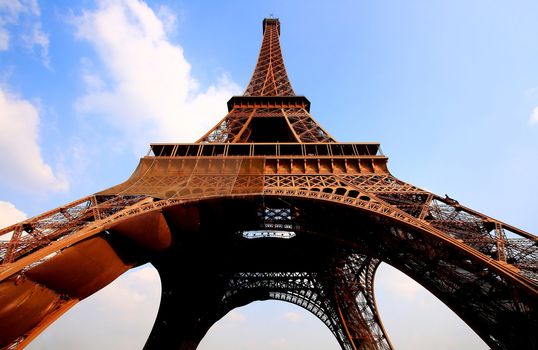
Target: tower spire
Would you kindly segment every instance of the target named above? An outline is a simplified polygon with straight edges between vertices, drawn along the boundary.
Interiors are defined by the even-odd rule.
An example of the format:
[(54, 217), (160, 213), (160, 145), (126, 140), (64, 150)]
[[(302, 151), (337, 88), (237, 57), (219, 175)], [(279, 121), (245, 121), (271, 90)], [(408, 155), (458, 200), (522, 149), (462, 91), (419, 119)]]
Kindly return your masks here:
[(286, 72), (279, 40), (280, 30), (280, 21), (276, 18), (265, 18), (263, 21), (263, 39), (256, 67), (246, 90), (243, 96), (296, 96), (294, 92)]
[(214, 127), (200, 139), (196, 142), (239, 143), (266, 142), (336, 142), (333, 138), (317, 123), (309, 113), (310, 103), (306, 97), (296, 95), (288, 78), (283, 59), (279, 41), (280, 23), (277, 18), (264, 18), (263, 23), (263, 37), (259, 57), (251, 79), (243, 96), (234, 96), (228, 102), (229, 113)]

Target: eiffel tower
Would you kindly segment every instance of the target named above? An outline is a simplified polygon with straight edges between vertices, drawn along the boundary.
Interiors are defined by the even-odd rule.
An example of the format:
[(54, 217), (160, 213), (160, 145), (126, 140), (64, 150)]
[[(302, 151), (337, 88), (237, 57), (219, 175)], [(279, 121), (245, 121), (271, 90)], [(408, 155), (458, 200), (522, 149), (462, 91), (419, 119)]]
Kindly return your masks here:
[(75, 304), (99, 290), (129, 269), (150, 262), (159, 272), (162, 285), (161, 305), (145, 349), (195, 349), (209, 328), (229, 311), (257, 300), (281, 300), (296, 304), (315, 314), (332, 332), (343, 349), (393, 349), (380, 318), (373, 291), (375, 272), (381, 262), (388, 263), (417, 281), (456, 313), (493, 349), (538, 349), (538, 237), (473, 210), (448, 197), (443, 197), (397, 179), (390, 173), (378, 143), (339, 143), (317, 123), (309, 113), (310, 103), (306, 97), (296, 95), (287, 76), (279, 43), (280, 29), (279, 19), (263, 19), (263, 41), (255, 70), (244, 94), (228, 100), (228, 115), (194, 144), (151, 144), (151, 153), (143, 158), (130, 178), (121, 184), (1, 230), (0, 235), (11, 238), (0, 246), (0, 348), (5, 349), (21, 348)]

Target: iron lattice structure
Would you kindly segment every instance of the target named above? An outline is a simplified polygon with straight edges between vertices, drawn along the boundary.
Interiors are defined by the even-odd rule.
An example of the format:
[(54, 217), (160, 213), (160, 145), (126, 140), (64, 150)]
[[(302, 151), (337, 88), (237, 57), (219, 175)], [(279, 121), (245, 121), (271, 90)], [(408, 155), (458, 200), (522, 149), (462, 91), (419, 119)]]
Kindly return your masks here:
[(98, 291), (127, 270), (149, 262), (158, 269), (162, 284), (161, 307), (145, 349), (194, 349), (210, 327), (231, 309), (258, 300), (276, 299), (294, 303), (312, 312), (331, 330), (343, 349), (393, 349), (376, 308), (373, 286), (376, 269), (384, 261), (413, 278), (451, 308), (493, 349), (530, 349), (538, 347), (538, 237), (466, 207), (447, 197), (442, 197), (397, 179), (388, 171), (387, 160), (376, 143), (338, 143), (309, 114), (310, 101), (294, 93), (286, 73), (279, 44), (280, 25), (278, 19), (264, 19), (262, 46), (254, 74), (243, 96), (232, 97), (228, 104), (229, 113), (198, 142), (191, 144), (151, 144), (151, 154), (142, 158), (132, 176), (124, 183), (1, 230), (0, 263), (0, 347), (10, 349), (24, 346), (75, 303)]

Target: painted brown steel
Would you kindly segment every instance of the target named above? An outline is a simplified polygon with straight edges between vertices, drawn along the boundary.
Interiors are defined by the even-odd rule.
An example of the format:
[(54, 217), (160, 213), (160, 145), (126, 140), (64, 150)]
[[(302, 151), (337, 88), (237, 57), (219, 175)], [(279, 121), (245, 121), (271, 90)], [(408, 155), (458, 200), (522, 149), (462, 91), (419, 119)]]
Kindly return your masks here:
[[(195, 144), (151, 144), (152, 153), (142, 159), (130, 178), (124, 183), (1, 230), (0, 237), (12, 236), (0, 244), (0, 324), (5, 325), (0, 336), (0, 348), (22, 347), (75, 303), (102, 288), (131, 267), (150, 262), (159, 270), (163, 287), (161, 307), (145, 349), (160, 349), (174, 344), (177, 348), (194, 349), (212, 324), (231, 309), (258, 300), (274, 299), (295, 303), (316, 315), (332, 332), (343, 349), (393, 349), (376, 307), (373, 286), (376, 268), (382, 261), (393, 265), (427, 288), (463, 319), (494, 349), (538, 348), (538, 237), (465, 207), (452, 198), (439, 196), (397, 179), (388, 171), (387, 160), (376, 143), (338, 143), (309, 115), (310, 101), (293, 92), (284, 65), (279, 42), (280, 24), (276, 18), (263, 21), (264, 34), (258, 62), (244, 96), (235, 96), (228, 102), (229, 113)], [(278, 250), (280, 259), (270, 258)]]
[[(341, 200), (338, 195), (329, 195), (325, 193), (318, 191), (312, 191), (314, 192), (307, 193), (301, 192), (297, 192), (296, 195), (301, 198), (307, 197), (317, 200), (317, 201), (322, 200), (326, 200), (337, 201), (343, 203), (349, 203), (349, 201), (343, 198)], [(138, 211), (133, 209), (129, 210), (134, 215), (140, 215)], [(290, 190), (284, 190), (283, 188), (282, 193), (286, 193), (291, 194)], [(128, 220), (128, 216), (122, 216), (127, 220)], [(152, 210), (159, 210), (154, 208), (152, 206)], [(406, 223), (400, 223), (400, 225), (404, 225)], [(164, 208), (161, 205), (160, 208)], [(392, 218), (392, 215), (388, 216)], [(387, 211), (380, 211), (383, 212)], [(361, 203), (364, 204), (366, 203)]]
[(264, 19), (263, 24), (263, 39), (256, 67), (249, 84), (243, 96), (296, 96), (293, 90), (286, 71), (280, 46), (280, 24), (278, 19)]

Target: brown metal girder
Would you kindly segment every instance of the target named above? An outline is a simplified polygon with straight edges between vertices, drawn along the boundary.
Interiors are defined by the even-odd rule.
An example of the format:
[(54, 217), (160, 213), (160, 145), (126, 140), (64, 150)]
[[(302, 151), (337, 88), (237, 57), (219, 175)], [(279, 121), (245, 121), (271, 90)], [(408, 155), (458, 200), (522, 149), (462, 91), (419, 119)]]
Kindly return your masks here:
[[(411, 223), (397, 219), (388, 214), (370, 210), (366, 211), (385, 217), (400, 225), (417, 229), (417, 228), (424, 233), (430, 234), (452, 245), (456, 245), (460, 251), (464, 251), (474, 260), (480, 261), (488, 266), (508, 279), (514, 281), (519, 285), (528, 289), (529, 286), (522, 282), (517, 276), (513, 276), (511, 269), (506, 269), (501, 266), (499, 267), (497, 263), (494, 259), (482, 257), (469, 249), (461, 249), (462, 244), (464, 247), (465, 245), (448, 237), (442, 233), (430, 232), (422, 227), (424, 225), (417, 227)], [(308, 191), (309, 193), (308, 197), (315, 200), (329, 201), (341, 205), (354, 207), (358, 209), (366, 210), (366, 208), (359, 206), (342, 203), (342, 196), (337, 196), (331, 195), (330, 198), (319, 198), (320, 192)], [(215, 198), (237, 198), (254, 197), (258, 195), (234, 195), (230, 196), (212, 196)], [(294, 196), (287, 193), (286, 195), (280, 194), (274, 196), (282, 198), (288, 197), (295, 198), (304, 199), (304, 196)], [(534, 286), (530, 286), (531, 292), (536, 296), (536, 290)], [(131, 216), (127, 215), (119, 220), (128, 220)], [(187, 202), (197, 202), (207, 199), (205, 198)], [(168, 205), (166, 206), (179, 204), (179, 202), (166, 204)], [(145, 212), (136, 213), (133, 215), (143, 215)], [(47, 256), (46, 252), (39, 252)], [(265, 195), (271, 196), (272, 194), (265, 193)], [(150, 210), (154, 210), (157, 208), (153, 208)], [(87, 232), (87, 234), (91, 234), (91, 232)], [(71, 237), (69, 237), (64, 240), (67, 240)], [(346, 241), (347, 244), (351, 243)], [(128, 208), (127, 211), (132, 208)]]
[(377, 270), (381, 263), (381, 261), (378, 261), (380, 262), (376, 264), (374, 269), (370, 280), (369, 285), (371, 292), (371, 296), (373, 304), (373, 308), (376, 313), (377, 317), (377, 321), (384, 335), (387, 342), (391, 349), (394, 349), (394, 347), (386, 330), (382, 321), (380, 313), (378, 311), (377, 301), (375, 295), (375, 278)]
[[(356, 203), (363, 202), (362, 206), (354, 205), (350, 205), (361, 209), (366, 210), (375, 214), (383, 216), (407, 227), (418, 229), (423, 232), (434, 236), (456, 247), (460, 250), (465, 252), (476, 261), (489, 265), (498, 273), (523, 286), (534, 295), (538, 297), (538, 288), (533, 282), (525, 277), (514, 273), (519, 270), (513, 265), (498, 261), (479, 252), (460, 241), (449, 236), (440, 230), (433, 227), (427, 222), (417, 219), (410, 215), (378, 199), (379, 204), (386, 208), (386, 212), (379, 210), (373, 210), (373, 208), (368, 208), (369, 202), (357, 198), (349, 198)], [(294, 197), (290, 192), (307, 192), (309, 198), (320, 200), (326, 200), (337, 203), (347, 205), (344, 200), (344, 196), (320, 192), (288, 189), (276, 190), (265, 190), (263, 195), (287, 196)], [(224, 197), (245, 197), (258, 196), (255, 194), (251, 194), (243, 195), (237, 194), (230, 196), (210, 196), (213, 198)], [(299, 198), (305, 198), (301, 193), (294, 195)], [(402, 219), (396, 217), (391, 213), (397, 213)]]
[[(99, 210), (106, 209), (106, 205), (113, 199), (105, 201), (101, 203), (97, 203), (96, 195), (92, 195), (78, 200), (63, 206), (56, 208), (38, 216), (23, 221), (5, 228), (0, 231), (2, 235), (10, 232), (14, 232), (13, 236), (9, 241), (7, 250), (3, 260), (0, 266), (0, 272), (3, 265), (12, 262), (13, 258), (23, 255), (32, 250), (38, 249), (45, 244), (62, 236), (69, 230), (73, 230), (76, 226), (80, 226), (84, 221), (93, 217), (99, 219)], [(42, 236), (36, 236), (30, 233), (34, 239), (29, 241), (28, 240), (20, 241), (22, 231), (25, 225), (30, 225), (36, 232), (38, 227), (44, 230), (52, 230), (52, 232)], [(85, 203), (91, 203), (84, 208), (78, 208), (81, 210), (76, 217), (71, 216), (71, 220), (67, 219), (67, 210), (74, 209)], [(65, 222), (58, 222), (54, 219), (56, 214), (61, 214), (68, 220)], [(33, 243), (21, 249), (17, 245), (23, 245), (26, 243)], [(39, 244), (36, 247), (35, 243)]]
[(297, 142), (300, 143), (302, 142), (300, 138), (297, 134), (290, 121), (286, 112), (282, 108), (282, 112), (286, 121), (287, 124)]
[[(378, 204), (386, 208), (385, 212), (368, 208), (370, 203), (361, 199), (348, 197), (355, 205), (344, 202), (345, 196), (312, 191), (285, 189), (280, 190), (276, 189), (272, 191), (265, 190), (262, 195), (268, 196), (306, 198), (331, 202), (358, 208), (382, 216), (407, 227), (413, 228), (434, 236), (468, 254), (474, 260), (486, 264), (498, 273), (522, 286), (533, 295), (538, 297), (538, 287), (526, 278), (515, 274), (513, 265), (504, 264), (469, 247), (464, 243), (450, 237), (443, 232), (432, 227), (427, 223), (417, 219), (402, 211), (386, 204)], [(12, 275), (31, 263), (40, 260), (48, 255), (88, 237), (110, 228), (114, 224), (118, 224), (119, 220), (125, 220), (135, 215), (142, 215), (148, 211), (139, 212), (122, 218), (122, 214), (128, 213), (133, 207), (129, 207), (118, 213), (105, 219), (103, 223), (96, 222), (84, 228), (78, 232), (62, 240), (56, 242), (14, 262), (7, 265), (0, 270), (0, 281)], [(217, 195), (204, 198), (189, 200), (174, 200), (169, 204), (155, 207), (150, 210), (156, 210), (167, 206), (181, 203), (194, 202), (211, 198), (226, 198), (259, 196), (259, 194), (234, 194), (225, 196)], [(395, 217), (392, 213), (396, 213), (407, 220), (402, 220)], [(358, 203), (364, 204), (359, 207)], [(293, 195), (293, 191), (298, 193)]]
[[(17, 303), (16, 310), (26, 321), (30, 316), (40, 315), (32, 322), (24, 324), (24, 328), (12, 330), (3, 335), (13, 339), (10, 344), (17, 343), (21, 336), (26, 337), (22, 343), (27, 343), (76, 303), (101, 289), (136, 264), (122, 253), (123, 244), (130, 243), (126, 241), (110, 240), (103, 236), (99, 235), (84, 240), (67, 248), (39, 264), (33, 264), (22, 273), (0, 282), (6, 294), (1, 295), (8, 300), (8, 304)], [(41, 294), (32, 294), (30, 298), (24, 298), (26, 290), (18, 284), (34, 286)], [(35, 301), (50, 303), (55, 307), (41, 310), (37, 309), (32, 312), (27, 311), (36, 307)], [(10, 311), (0, 308), (0, 318), (6, 319), (10, 315)], [(5, 343), (1, 346), (9, 346), (9, 343)]]
[[(334, 141), (335, 139), (332, 135), (325, 130), (314, 118), (310, 113), (311, 112), (305, 110), (305, 111), (308, 117), (315, 123), (318, 128), (324, 132), (327, 137), (328, 138)], [(328, 141), (326, 142), (330, 142), (332, 141)], [(325, 143), (324, 141), (323, 143)]]
[[(386, 218), (394, 222), (409, 228), (418, 229), (420, 232), (431, 235), (455, 247), (466, 254), (475, 261), (479, 262), (491, 267), (494, 271), (498, 273), (521, 286), (535, 297), (538, 297), (538, 286), (530, 280), (523, 276), (515, 274), (514, 270), (519, 270), (514, 266), (509, 264), (500, 262), (483, 254), (470, 247), (466, 244), (455, 239), (447, 235), (443, 232), (430, 226), (429, 224), (422, 222), (406, 213), (392, 207), (388, 208), (391, 211), (398, 211), (400, 215), (408, 218), (408, 221), (399, 220), (391, 215), (376, 211), (367, 209), (361, 206), (353, 206), (359, 209), (363, 209)], [(312, 192), (314, 195), (310, 197), (319, 200), (328, 200), (325, 198), (317, 198), (320, 192), (307, 191), (302, 192)], [(264, 195), (286, 196), (293, 197), (292, 195), (272, 194), (266, 192)], [(340, 201), (333, 200), (329, 200), (330, 202), (346, 205), (348, 204)], [(333, 196), (343, 197), (344, 196), (334, 195)], [(297, 197), (304, 198), (302, 195)]]
[[(429, 192), (425, 192), (429, 194), (428, 198), (436, 199), (452, 207), (457, 206), (463, 210), (471, 213), (486, 220), (504, 225), (503, 223), (480, 213), (463, 206), (458, 203), (454, 204), (448, 202), (443, 198)], [(428, 224), (430, 230), (437, 231), (436, 235), (440, 233), (443, 236), (454, 241), (459, 246), (464, 250), (479, 254), (486, 258), (485, 255), (477, 251), (473, 248), (469, 248), (468, 244), (462, 242), (447, 235), (442, 231)], [(419, 220), (428, 223), (428, 221), (415, 218), (411, 215), (384, 201), (374, 194), (369, 193), (368, 195), (374, 198), (379, 202), (400, 212), (406, 216), (413, 219), (413, 221)], [(507, 263), (503, 261), (499, 261), (488, 257), (486, 259), (490, 259), (500, 266), (503, 270), (508, 269), (511, 275), (513, 273), (512, 269), (519, 270), (516, 266)], [(362, 192), (363, 192), (360, 187), (350, 183), (349, 185)], [(532, 237), (534, 241), (538, 241), (538, 237), (533, 236), (529, 233), (526, 233)], [(538, 293), (535, 284), (529, 280), (534, 287), (535, 293)], [(341, 179), (338, 175), (334, 175), (338, 178), (347, 183), (346, 179)]]
[[(261, 89), (261, 93), (263, 94), (267, 85), (267, 81), (270, 74), (274, 84), (274, 78), (272, 66), (272, 61), (273, 57), (272, 53), (273, 53), (272, 47), (273, 41), (273, 30), (270, 30), (269, 33), (269, 56), (267, 65), (265, 78)], [(274, 87), (276, 93), (276, 84)], [(264, 38), (265, 40), (265, 36), (264, 34)]]
[(202, 143), (204, 139), (205, 139), (219, 127), (222, 123), (226, 121), (228, 117), (232, 114), (231, 111), (227, 114), (218, 122), (206, 133), (196, 141), (193, 143)]
[[(467, 245), (460, 242), (456, 240), (452, 239), (455, 243), (455, 244), (460, 246), (462, 249), (474, 252), (474, 249), (471, 249), (467, 247)], [(414, 221), (417, 221), (416, 219), (405, 213), (400, 211), (400, 215), (407, 216), (410, 220)], [(439, 231), (435, 234), (439, 234), (443, 237), (447, 237), (446, 236), (442, 231), (437, 230), (435, 231)], [(387, 204), (385, 206), (391, 210), (398, 210), (391, 206)], [(415, 227), (417, 223), (419, 227), (424, 227), (423, 222), (419, 223), (415, 222)], [(82, 203), (88, 199), (81, 199), (81, 200), (72, 203)], [(504, 266), (500, 267), (503, 270), (507, 270), (505, 269), (511, 270), (511, 268), (510, 267), (506, 268), (507, 267)], [(490, 259), (495, 262), (495, 260), (490, 258), (487, 258), (482, 260), (489, 261)], [(360, 191), (360, 186), (354, 186), (352, 187), (356, 187), (356, 189)], [(438, 199), (442, 201), (443, 198), (436, 196), (436, 199)], [(428, 224), (430, 230), (435, 230)], [(382, 201), (378, 199), (379, 202), (383, 202)], [(51, 212), (55, 212), (58, 210), (55, 210)], [(476, 214), (480, 215), (482, 214), (478, 213)], [(531, 237), (533, 237), (532, 234)], [(69, 241), (64, 241), (67, 242)]]
[(248, 118), (243, 125), (241, 129), (234, 138), (231, 142), (232, 143), (237, 143), (240, 139), (243, 134), (248, 127), (256, 111), (256, 107), (255, 109), (254, 107)]
[[(333, 306), (330, 299), (322, 299), (323, 292), (320, 293), (318, 280), (309, 276), (308, 278), (310, 282), (315, 282), (315, 287), (305, 287), (295, 286), (295, 289), (290, 289), (295, 292), (289, 295), (290, 286), (275, 288), (265, 285), (257, 287), (245, 289), (239, 288), (234, 295), (226, 298), (227, 302), (231, 301), (227, 310), (246, 305), (256, 300), (275, 300), (284, 301), (298, 306), (309, 312), (320, 320), (333, 334), (340, 345), (347, 344), (342, 342), (343, 340), (335, 329), (335, 325), (332, 321), (338, 321), (332, 317), (337, 315), (333, 315), (327, 307), (328, 306), (326, 302), (316, 303), (322, 300), (328, 302), (329, 306)], [(305, 290), (313, 291), (317, 296), (316, 300), (309, 299), (309, 296), (301, 292)], [(275, 293), (273, 296), (268, 296), (266, 292)], [(270, 276), (267, 280), (271, 280)], [(326, 315), (326, 318), (321, 317)]]
[(423, 220), (427, 214), (430, 207), (430, 205), (433, 199), (434, 195), (430, 193), (427, 194), (427, 198), (425, 201), (422, 205), (423, 206), (420, 213), (418, 217), (418, 219)]
[(338, 294), (335, 288), (333, 291), (334, 293), (334, 297), (336, 301), (336, 306), (338, 313), (340, 319), (344, 328), (347, 337), (350, 341), (349, 342), (353, 348), (353, 350), (358, 350), (354, 342), (348, 327), (347, 323), (340, 306), (338, 295)]
[[(396, 264), (392, 262), (388, 264), (392, 266), (412, 279), (435, 296), (446, 306), (466, 323), (470, 328), (474, 330), (478, 336), (482, 338), (483, 341), (490, 345), (491, 338), (490, 340), (487, 333), (484, 329), (483, 325), (481, 321), (472, 317), (469, 317), (469, 313), (462, 312), (462, 310), (456, 308), (454, 304), (450, 303), (450, 299), (446, 299), (446, 295), (440, 294), (438, 289), (427, 283), (423, 284), (421, 280), (424, 276), (411, 269), (406, 269), (405, 263), (400, 262)], [(512, 295), (514, 297), (513, 292)]]
[[(93, 211), (89, 211), (82, 216), (77, 217), (75, 221), (66, 223), (65, 226), (60, 227), (59, 232), (57, 231), (54, 232), (45, 236), (40, 236), (32, 235), (33, 239), (33, 243), (38, 243), (42, 246), (59, 237), (63, 235), (65, 231), (73, 228), (79, 224), (83, 220), (92, 216), (93, 216)], [(0, 271), (5, 264), (12, 262), (15, 254), (19, 255), (23, 255), (32, 250), (36, 249), (36, 247), (30, 245), (21, 250), (15, 251), (14, 247), (19, 241), (21, 231), (15, 231), (18, 237), (14, 235), (14, 239), (10, 240), (10, 245), (7, 253), (4, 259), (0, 265)]]
[[(378, 210), (368, 209), (368, 202), (357, 198), (349, 198), (357, 203), (362, 202), (362, 206), (354, 205), (349, 205), (384, 217), (405, 226), (420, 230), (422, 232), (434, 236), (466, 253), (474, 260), (485, 264), (492, 267), (496, 272), (521, 285), (535, 296), (538, 296), (538, 287), (531, 281), (526, 278), (515, 273), (518, 269), (512, 265), (500, 262), (481, 253), (470, 247), (466, 244), (445, 234), (445, 233), (433, 227), (426, 222), (419, 220), (408, 214), (383, 202), (379, 204), (388, 209), (387, 213)], [(345, 203), (344, 196), (313, 191), (300, 191), (287, 189), (275, 190), (271, 191), (264, 190), (263, 195), (268, 196), (306, 198), (302, 194), (290, 195), (290, 192), (307, 192), (307, 198), (319, 200), (324, 200), (343, 205), (348, 205), (351, 203)], [(259, 196), (256, 194), (248, 194), (246, 195), (236, 194), (229, 196), (210, 196), (213, 198), (220, 198), (246, 197)], [(400, 219), (388, 213), (389, 212), (396, 213), (407, 220)], [(204, 200), (204, 198), (195, 201)]]
[(511, 231), (514, 233), (531, 240), (538, 242), (538, 236), (535, 236), (532, 234), (523, 230), (501, 221), (474, 210), (458, 203), (456, 204), (452, 204), (446, 201), (446, 199), (437, 195), (433, 194), (433, 198), (453, 207), (456, 207), (466, 212), (481, 218), (482, 220), (491, 222), (492, 223), (498, 223), (502, 225), (502, 227)]
[(51, 210), (34, 217), (30, 218), (4, 228), (0, 229), (0, 236), (1, 236), (12, 231), (16, 226), (25, 224), (26, 223), (30, 223), (46, 218), (54, 214), (59, 213), (63, 209), (67, 208), (74, 207), (85, 202), (93, 201), (94, 195), (91, 195), (77, 200), (60, 207)]
[[(264, 26), (264, 31), (261, 45), (258, 57), (254, 71), (244, 94), (252, 96), (257, 95), (265, 95), (270, 91), (265, 91), (267, 87), (267, 82), (269, 75), (272, 79), (273, 87), (276, 95), (283, 93), (290, 95), (295, 95), (294, 91), (285, 69), (279, 38), (279, 22), (276, 20)], [(278, 82), (275, 76), (275, 70), (281, 74)], [(281, 85), (276, 85), (279, 81)]]
[[(508, 287), (511, 283), (511, 285), (518, 288), (514, 290), (520, 289), (518, 290), (522, 292), (522, 295), (525, 295), (525, 298), (529, 298), (528, 297), (532, 298), (533, 296), (528, 293), (526, 293), (524, 288), (522, 288), (520, 284), (516, 284), (509, 282), (509, 278), (505, 278), (505, 274), (498, 274), (503, 277), (501, 278), (508, 283)], [(361, 244), (352, 242), (351, 240), (351, 236), (348, 240), (344, 239), (338, 240), (341, 241), (343, 245), (347, 245), (346, 244), (350, 247), (358, 249), (359, 251), (363, 251), (363, 247), (364, 248)], [(463, 257), (466, 255), (464, 254), (460, 255), (462, 252), (454, 248), (454, 252), (460, 252), (457, 254), (461, 257), (459, 258), (467, 259)], [(392, 226), (387, 222), (385, 222), (381, 225), (386, 226)], [(429, 238), (431, 239), (427, 239), (431, 242), (435, 242), (436, 241), (435, 237), (434, 239)], [(476, 266), (487, 266), (491, 267), (491, 265), (476, 264), (478, 265)], [(336, 237), (331, 237), (331, 235), (330, 235), (325, 236), (329, 239), (331, 238), (336, 239)], [(417, 241), (421, 242), (421, 239), (417, 237), (416, 236), (414, 237), (419, 239)], [(419, 232), (418, 230), (410, 230), (412, 231)], [(493, 276), (497, 275), (493, 272)], [(405, 261), (401, 262), (405, 264)], [(425, 235), (426, 237), (430, 235)], [(400, 225), (396, 225), (396, 227), (398, 226)], [(492, 268), (490, 271), (493, 270)], [(435, 291), (435, 289), (432, 290)], [(468, 263), (471, 264), (473, 263)]]
[[(110, 216), (98, 221), (92, 222), (77, 232), (60, 240), (54, 241), (49, 245), (38, 250), (11, 263), (0, 265), (0, 282), (20, 271), (31, 264), (65, 248), (75, 244), (85, 239), (100, 233), (109, 229), (123, 221), (137, 216), (146, 214), (148, 212), (161, 209), (163, 207), (158, 205), (164, 202), (168, 203), (172, 202), (174, 206), (180, 202), (176, 200), (156, 202), (149, 202), (145, 199), (126, 208)], [(144, 209), (149, 206), (149, 211)]]
[(232, 96), (227, 103), (228, 111), (230, 112), (235, 108), (281, 108), (290, 109), (288, 108), (303, 109), (309, 113), (310, 107), (310, 101), (304, 96), (298, 96), (294, 95), (292, 96)]
[[(367, 271), (364, 285), (359, 281), (354, 283), (359, 283), (364, 289), (357, 294), (351, 296), (352, 300), (347, 302), (352, 302), (354, 308), (358, 307), (356, 298), (359, 294), (363, 294), (366, 297), (370, 297), (373, 304), (367, 301), (367, 306), (370, 310), (374, 319), (373, 321), (379, 326), (383, 337), (390, 349), (394, 349), (389, 336), (385, 329), (378, 311), (374, 290), (374, 285), (375, 273), (382, 260), (374, 259), (377, 262), (373, 262), (372, 259), (366, 259), (370, 261), (367, 263), (366, 270), (369, 270), (371, 264), (375, 265), (371, 274)], [(337, 303), (337, 308), (341, 322), (342, 322), (348, 338), (354, 349), (356, 349), (355, 343), (350, 333), (345, 315), (349, 315), (349, 313), (343, 313), (340, 306), (339, 299), (339, 294), (335, 285), (334, 296)], [(364, 330), (368, 331), (368, 332), (375, 344), (378, 344), (379, 339), (376, 339), (371, 327), (368, 323), (368, 321), (360, 310), (356, 310), (361, 321), (361, 326), (364, 326)], [(359, 278), (360, 271), (354, 271), (356, 275), (355, 278)], [(370, 349), (368, 348), (363, 348), (359, 343), (359, 349)], [(339, 287), (347, 288), (348, 286), (344, 285)], [(365, 295), (369, 291), (369, 295)], [(368, 346), (370, 344), (364, 344)], [(375, 349), (379, 349), (376, 346)]]
[[(269, 56), (269, 61), (267, 65), (267, 71), (262, 87), (262, 94), (266, 89), (269, 78), (271, 78), (275, 92), (277, 91), (276, 88), (275, 80), (273, 72), (272, 61), (272, 55)], [(271, 49), (272, 43), (270, 43), (270, 51)]]

